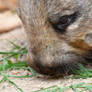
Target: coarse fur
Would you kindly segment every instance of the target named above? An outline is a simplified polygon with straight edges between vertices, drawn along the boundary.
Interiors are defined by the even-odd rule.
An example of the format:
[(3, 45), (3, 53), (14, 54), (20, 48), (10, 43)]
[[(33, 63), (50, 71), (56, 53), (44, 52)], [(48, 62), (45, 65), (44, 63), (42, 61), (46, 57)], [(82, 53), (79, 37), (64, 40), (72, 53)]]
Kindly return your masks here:
[(74, 67), (76, 67), (76, 65), (79, 61), (79, 63), (84, 63), (88, 60), (91, 60), (91, 55), (92, 45), (88, 45), (88, 39), (86, 43), (85, 40), (85, 35), (92, 32), (92, 0), (19, 0), (18, 3), (18, 14), (23, 23), (25, 30), (26, 35), (27, 33), (28, 47), (28, 52), (27, 61), (29, 65), (30, 66), (38, 72), (43, 74), (50, 75), (54, 75), (59, 74), (63, 75), (68, 73)]

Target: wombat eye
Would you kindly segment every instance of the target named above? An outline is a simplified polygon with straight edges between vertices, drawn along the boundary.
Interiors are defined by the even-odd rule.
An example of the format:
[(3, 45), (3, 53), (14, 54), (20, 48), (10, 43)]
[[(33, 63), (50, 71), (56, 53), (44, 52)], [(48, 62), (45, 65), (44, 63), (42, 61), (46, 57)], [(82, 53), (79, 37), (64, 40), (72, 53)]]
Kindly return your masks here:
[(65, 15), (61, 17), (60, 18), (58, 22), (56, 23), (51, 23), (53, 27), (56, 31), (61, 33), (65, 32), (66, 28), (71, 24), (76, 21), (76, 20), (78, 17), (79, 13), (77, 12), (74, 13), (70, 15)]

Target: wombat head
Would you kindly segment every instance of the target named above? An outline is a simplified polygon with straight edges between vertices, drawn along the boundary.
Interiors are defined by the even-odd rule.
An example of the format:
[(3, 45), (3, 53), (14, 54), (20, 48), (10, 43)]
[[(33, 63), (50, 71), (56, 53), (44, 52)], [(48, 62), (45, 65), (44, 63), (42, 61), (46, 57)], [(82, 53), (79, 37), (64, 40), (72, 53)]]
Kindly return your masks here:
[(28, 41), (28, 64), (34, 69), (38, 72), (44, 74), (50, 75), (61, 74), (61, 75), (66, 74), (74, 67), (76, 67), (76, 65), (78, 62), (83, 63), (87, 60), (90, 60), (91, 58), (92, 40), (91, 41), (92, 35), (92, 15), (91, 17), (92, 11), (92, 1), (90, 0), (45, 0), (19, 0), (19, 4), (18, 13), (22, 21), (24, 26)]

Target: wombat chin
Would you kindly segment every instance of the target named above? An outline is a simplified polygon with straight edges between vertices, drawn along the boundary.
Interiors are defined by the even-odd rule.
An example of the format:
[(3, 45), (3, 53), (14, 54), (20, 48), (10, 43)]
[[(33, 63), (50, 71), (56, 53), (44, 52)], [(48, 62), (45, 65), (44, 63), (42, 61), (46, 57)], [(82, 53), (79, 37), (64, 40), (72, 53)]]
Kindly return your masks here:
[(37, 72), (41, 74), (51, 76), (55, 76), (59, 75), (60, 76), (64, 76), (72, 73), (73, 69), (79, 69), (78, 64), (79, 63), (85, 64), (86, 61), (85, 60), (83, 57), (83, 56), (77, 54), (73, 52), (69, 52), (65, 53), (65, 54), (60, 57), (62, 58), (58, 57), (52, 57), (55, 59), (53, 61), (49, 61), (45, 60), (45, 59), (44, 57), (42, 62), (40, 58), (42, 57), (36, 57), (38, 58), (34, 57), (36, 58), (32, 58), (32, 54), (30, 57), (30, 52), (27, 57), (27, 61), (28, 65), (32, 68)]

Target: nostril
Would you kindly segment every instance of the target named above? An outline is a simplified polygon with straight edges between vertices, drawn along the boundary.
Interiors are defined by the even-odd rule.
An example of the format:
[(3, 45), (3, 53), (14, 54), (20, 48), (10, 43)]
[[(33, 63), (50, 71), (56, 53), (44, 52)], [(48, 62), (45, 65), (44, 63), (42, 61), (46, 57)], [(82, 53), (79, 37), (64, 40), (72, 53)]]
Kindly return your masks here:
[(88, 33), (87, 35), (86, 33), (85, 39), (86, 43), (90, 46), (92, 46), (92, 33)]

